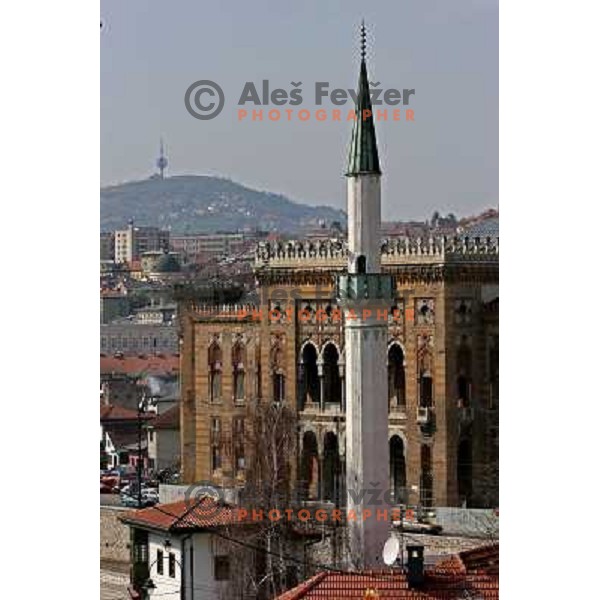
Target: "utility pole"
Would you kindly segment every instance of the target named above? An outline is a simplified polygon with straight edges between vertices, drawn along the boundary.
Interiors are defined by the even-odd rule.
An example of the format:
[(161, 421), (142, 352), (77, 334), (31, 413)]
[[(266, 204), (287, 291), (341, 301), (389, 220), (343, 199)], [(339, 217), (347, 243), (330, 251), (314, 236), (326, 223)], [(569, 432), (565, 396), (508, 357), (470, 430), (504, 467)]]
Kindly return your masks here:
[(142, 411), (145, 411), (146, 401), (145, 391), (142, 394), (142, 398), (138, 405), (138, 445), (137, 470), (137, 490), (138, 508), (142, 508), (142, 492), (141, 488), (142, 482)]

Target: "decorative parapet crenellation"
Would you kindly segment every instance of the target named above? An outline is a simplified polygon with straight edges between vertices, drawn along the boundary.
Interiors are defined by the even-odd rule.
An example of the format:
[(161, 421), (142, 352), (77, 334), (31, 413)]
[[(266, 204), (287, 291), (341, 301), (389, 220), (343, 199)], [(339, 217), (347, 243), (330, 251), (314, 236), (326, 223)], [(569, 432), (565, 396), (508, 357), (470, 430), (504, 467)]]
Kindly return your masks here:
[[(407, 238), (407, 237), (387, 239), (381, 243), (382, 265), (429, 264), (484, 262), (498, 262), (499, 250), (499, 237), (453, 237)], [(255, 256), (255, 268), (281, 268), (342, 268), (346, 266), (348, 251), (346, 240), (332, 240), (312, 241), (262, 242), (257, 245)]]
[(307, 241), (269, 242), (260, 242), (257, 246), (255, 256), (255, 263), (256, 267), (269, 266), (285, 268), (307, 266), (327, 266), (332, 267), (345, 265), (347, 261), (347, 246), (345, 241), (332, 239), (320, 241)]
[(209, 304), (190, 302), (187, 306), (196, 318), (204, 318), (212, 320), (228, 319), (243, 320), (251, 317), (260, 308), (253, 304)]

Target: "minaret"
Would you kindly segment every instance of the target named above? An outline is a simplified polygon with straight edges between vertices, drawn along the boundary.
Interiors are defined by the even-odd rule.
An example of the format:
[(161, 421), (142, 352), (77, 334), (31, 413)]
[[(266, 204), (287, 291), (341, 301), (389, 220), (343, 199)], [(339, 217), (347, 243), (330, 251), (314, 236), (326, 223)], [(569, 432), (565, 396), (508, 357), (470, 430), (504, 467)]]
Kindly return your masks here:
[(159, 157), (156, 164), (159, 169), (160, 173), (160, 178), (164, 180), (164, 171), (168, 165), (168, 161), (164, 153), (163, 140), (161, 136), (160, 143), (160, 152)]
[[(382, 565), (381, 553), (390, 529), (390, 507), (383, 501), (389, 486), (389, 473), (387, 366), (387, 318), (384, 311), (391, 308), (393, 296), (392, 277), (380, 274), (381, 228), (380, 169), (370, 96), (366, 62), (366, 34), (364, 23), (361, 27), (361, 60), (356, 109), (347, 166), (348, 240), (348, 274), (339, 276), (337, 283), (337, 295), (345, 313), (346, 422), (346, 462), (347, 508), (354, 511), (357, 520), (348, 519), (351, 561), (356, 569)], [(389, 519), (378, 518), (386, 509)]]

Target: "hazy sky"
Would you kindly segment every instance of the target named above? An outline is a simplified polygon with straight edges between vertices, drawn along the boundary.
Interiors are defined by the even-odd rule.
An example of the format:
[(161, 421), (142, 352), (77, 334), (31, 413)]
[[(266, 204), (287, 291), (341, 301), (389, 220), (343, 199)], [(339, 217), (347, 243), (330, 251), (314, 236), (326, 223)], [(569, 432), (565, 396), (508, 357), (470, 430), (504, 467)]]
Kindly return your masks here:
[[(302, 82), (304, 102), (300, 108), (313, 109), (314, 81), (330, 81), (330, 88), (355, 88), (358, 77), (358, 28), (364, 16), (369, 32), (369, 79), (381, 82), (380, 88), (415, 88), (410, 104), (415, 112), (415, 122), (376, 122), (376, 128), (383, 173), (383, 217), (404, 219), (429, 217), (435, 209), (464, 216), (498, 204), (498, 0), (355, 0), (286, 2), (271, 0), (208, 2), (197, 0), (102, 0), (101, 62), (101, 185), (146, 178), (154, 171), (160, 135), (165, 139), (171, 174), (217, 174), (252, 187), (282, 193), (297, 201), (345, 208), (344, 167), (352, 123), (325, 121), (238, 122), (237, 103), (245, 82), (269, 79), (272, 87), (291, 89), (290, 82)], [(226, 100), (223, 112), (211, 121), (192, 119), (184, 107), (184, 94), (189, 85), (199, 79), (211, 79), (223, 87)], [(322, 108), (335, 108), (329, 101)]]

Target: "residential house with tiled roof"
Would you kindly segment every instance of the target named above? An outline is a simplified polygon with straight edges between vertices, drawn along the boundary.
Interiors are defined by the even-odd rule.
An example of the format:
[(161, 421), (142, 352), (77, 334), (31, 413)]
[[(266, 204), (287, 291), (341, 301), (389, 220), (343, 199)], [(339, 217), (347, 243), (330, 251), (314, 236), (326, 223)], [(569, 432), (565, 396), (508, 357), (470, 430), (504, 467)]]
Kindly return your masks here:
[(143, 598), (146, 590), (151, 589), (164, 600), (196, 597), (205, 600), (219, 600), (227, 596), (227, 588), (230, 577), (230, 548), (226, 538), (227, 527), (240, 523), (235, 508), (207, 497), (199, 499), (191, 498), (168, 504), (161, 504), (151, 507), (126, 513), (120, 520), (131, 528), (132, 556), (131, 584), (129, 589), (131, 598)]
[(138, 412), (122, 407), (109, 404), (100, 404), (100, 444), (101, 466), (105, 468), (116, 468), (122, 466), (136, 467), (138, 459), (138, 438), (140, 427), (144, 428), (141, 438), (141, 455), (146, 467), (149, 466), (146, 459), (147, 449), (145, 426), (156, 416), (152, 413), (144, 413), (138, 416)]

